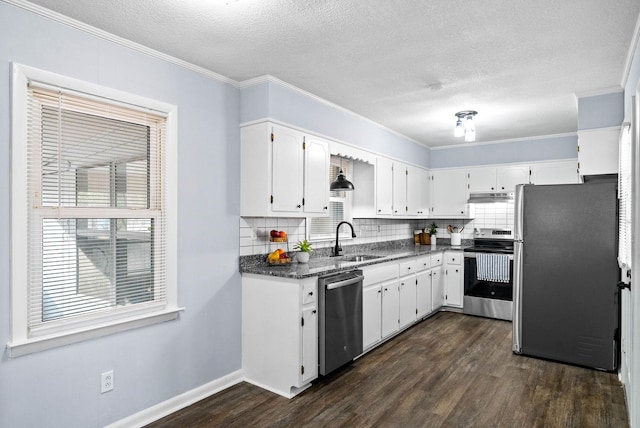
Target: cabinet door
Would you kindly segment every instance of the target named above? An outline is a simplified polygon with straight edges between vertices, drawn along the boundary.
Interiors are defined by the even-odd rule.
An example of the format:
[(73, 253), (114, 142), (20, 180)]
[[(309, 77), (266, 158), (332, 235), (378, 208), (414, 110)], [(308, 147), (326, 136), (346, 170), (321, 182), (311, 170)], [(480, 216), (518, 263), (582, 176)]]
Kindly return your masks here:
[(425, 217), (428, 215), (429, 199), (429, 185), (428, 172), (424, 169), (409, 165), (407, 165), (407, 193), (406, 197), (407, 215), (414, 216), (420, 216)]
[(329, 174), (330, 154), (328, 142), (314, 137), (305, 137), (304, 152), (304, 212), (313, 214), (328, 215), (329, 197), (329, 189), (330, 183)]
[(388, 336), (398, 331), (399, 327), (399, 289), (398, 280), (393, 281), (382, 284), (382, 337)]
[(485, 168), (473, 168), (468, 170), (469, 190), (471, 192), (490, 192), (496, 190), (496, 167), (487, 167)]
[(430, 270), (431, 279), (432, 295), (432, 310), (434, 311), (440, 308), (444, 305), (444, 284), (442, 272), (442, 267), (438, 266)]
[(393, 204), (393, 215), (400, 216), (405, 216), (407, 213), (407, 167), (404, 163), (393, 162), (393, 188), (392, 192)]
[(578, 131), (579, 148), (578, 155), (580, 175), (614, 174), (618, 172), (618, 167), (619, 141), (620, 131), (619, 127), (594, 129)]
[(528, 165), (513, 165), (509, 166), (497, 167), (497, 190), (499, 191), (514, 192), (517, 184), (525, 184), (529, 183), (530, 171)]
[(308, 382), (316, 378), (318, 374), (318, 324), (317, 309), (314, 307), (309, 307), (304, 309), (303, 308), (302, 316), (303, 320), (302, 331), (302, 363), (303, 369), (301, 375), (302, 384)]
[(418, 167), (419, 183), (419, 194), (420, 202), (418, 210), (418, 215), (423, 217), (427, 217), (429, 213), (429, 209), (431, 205), (431, 184), (429, 176), (429, 171), (419, 168)]
[(368, 287), (363, 289), (363, 350), (379, 342), (382, 336), (381, 330), (382, 324), (382, 289), (380, 285)]
[(432, 205), (431, 216), (440, 216), (463, 217), (468, 216), (466, 203), (468, 198), (467, 179), (467, 174), (465, 170), (440, 170), (432, 172)]
[(462, 270), (461, 266), (447, 266), (445, 270), (445, 303), (447, 306), (458, 307), (462, 307), (463, 287), (462, 279), (463, 280)]
[(273, 131), (272, 152), (272, 193), (273, 201), (271, 205), (272, 211), (283, 212), (302, 212), (303, 168), (303, 152), (302, 148), (303, 140), (303, 134), (293, 130), (278, 126), (274, 126)]
[(415, 275), (410, 275), (399, 279), (399, 328), (403, 328), (415, 322), (416, 318), (416, 279)]
[(377, 157), (376, 164), (376, 213), (379, 215), (392, 215), (392, 206), (393, 202), (392, 197), (393, 163), (390, 159), (382, 157)]
[(430, 270), (419, 272), (416, 276), (416, 296), (417, 318), (419, 319), (427, 315), (432, 312), (432, 295), (431, 274)]
[(565, 184), (578, 183), (580, 182), (577, 168), (577, 161), (567, 161), (565, 162), (558, 162), (534, 164), (531, 165), (531, 182), (534, 184)]

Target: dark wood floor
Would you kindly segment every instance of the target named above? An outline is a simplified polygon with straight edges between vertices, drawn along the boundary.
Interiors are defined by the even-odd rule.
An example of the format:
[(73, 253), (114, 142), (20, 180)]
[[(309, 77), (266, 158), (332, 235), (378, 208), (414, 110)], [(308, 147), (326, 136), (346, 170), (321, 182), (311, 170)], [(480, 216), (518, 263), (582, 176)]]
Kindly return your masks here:
[(511, 351), (511, 323), (446, 312), (442, 312), (422, 322), (369, 353), (335, 375), (322, 379), (297, 397), (289, 400), (246, 383), (239, 384), (149, 425), (149, 427), (314, 427), (318, 426), (381, 427), (628, 427), (627, 414), (622, 387), (615, 374), (608, 373), (515, 355)]

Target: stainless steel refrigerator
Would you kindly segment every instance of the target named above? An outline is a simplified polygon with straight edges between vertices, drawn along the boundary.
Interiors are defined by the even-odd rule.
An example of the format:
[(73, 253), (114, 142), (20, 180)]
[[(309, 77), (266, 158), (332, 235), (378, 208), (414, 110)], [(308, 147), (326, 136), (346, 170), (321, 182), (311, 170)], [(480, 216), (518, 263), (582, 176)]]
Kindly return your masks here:
[(514, 291), (513, 352), (608, 371), (616, 370), (618, 357), (619, 293), (618, 287), (617, 240), (618, 224), (616, 182), (599, 182), (588, 184), (549, 185), (521, 185), (516, 188), (514, 228)]

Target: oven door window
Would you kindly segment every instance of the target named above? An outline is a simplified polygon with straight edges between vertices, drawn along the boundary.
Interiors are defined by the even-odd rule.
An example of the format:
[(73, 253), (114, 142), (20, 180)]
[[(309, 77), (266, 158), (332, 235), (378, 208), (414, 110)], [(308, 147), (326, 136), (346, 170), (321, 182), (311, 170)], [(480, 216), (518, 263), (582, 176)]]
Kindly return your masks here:
[(508, 283), (487, 281), (477, 279), (477, 272), (476, 259), (473, 257), (465, 257), (464, 262), (464, 270), (465, 274), (464, 287), (464, 295), (469, 296), (486, 298), (513, 301), (513, 260), (510, 261), (510, 279)]

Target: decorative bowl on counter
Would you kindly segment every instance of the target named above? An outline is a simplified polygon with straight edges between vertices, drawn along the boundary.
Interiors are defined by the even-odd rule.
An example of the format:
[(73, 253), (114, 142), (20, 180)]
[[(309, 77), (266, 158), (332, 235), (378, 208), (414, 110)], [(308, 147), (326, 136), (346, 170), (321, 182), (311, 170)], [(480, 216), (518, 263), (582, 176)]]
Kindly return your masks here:
[(287, 265), (291, 263), (291, 258), (289, 257), (285, 257), (287, 258), (275, 259), (271, 259), (271, 260), (267, 258), (267, 263), (270, 265)]

